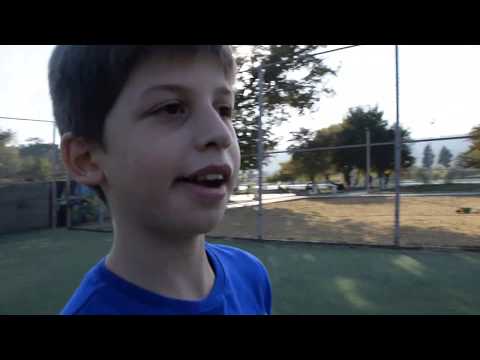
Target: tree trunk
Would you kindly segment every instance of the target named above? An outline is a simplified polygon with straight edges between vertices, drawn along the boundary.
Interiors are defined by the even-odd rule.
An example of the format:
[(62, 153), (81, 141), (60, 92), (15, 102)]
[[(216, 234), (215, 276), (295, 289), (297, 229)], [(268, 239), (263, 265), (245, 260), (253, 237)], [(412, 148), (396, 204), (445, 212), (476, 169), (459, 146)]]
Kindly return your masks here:
[(344, 180), (347, 186), (350, 187), (351, 185), (351, 179), (350, 174), (351, 170), (352, 169), (348, 168), (344, 170), (343, 173)]
[(317, 185), (315, 181), (315, 175), (310, 175), (309, 178), (312, 184), (312, 189), (310, 190), (310, 194), (312, 195), (316, 195), (318, 193), (318, 189)]

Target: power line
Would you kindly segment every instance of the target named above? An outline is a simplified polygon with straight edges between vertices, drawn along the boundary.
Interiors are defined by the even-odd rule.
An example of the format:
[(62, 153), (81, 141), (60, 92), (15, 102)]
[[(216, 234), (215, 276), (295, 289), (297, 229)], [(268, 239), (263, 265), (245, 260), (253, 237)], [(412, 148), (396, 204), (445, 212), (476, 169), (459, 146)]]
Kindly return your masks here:
[[(329, 50), (311, 54), (305, 54), (305, 56), (301, 56), (298, 58), (305, 58), (308, 56), (314, 56), (323, 54), (333, 52), (355, 47), (359, 46), (361, 45), (351, 45), (345, 47)], [(284, 62), (285, 61), (276, 61), (278, 62), (268, 63), (262, 66), (264, 68)]]
[[(315, 56), (333, 52), (342, 50), (355, 47), (362, 46), (360, 45), (351, 45), (340, 48), (334, 49), (319, 52), (311, 54), (305, 54), (304, 56), (300, 56), (299, 59), (305, 58), (308, 56)], [(286, 61), (287, 60), (282, 60), (280, 61), (275, 62), (271, 63), (268, 63), (264, 65), (262, 65), (262, 68), (266, 68), (275, 65)], [(237, 72), (237, 74), (238, 74), (250, 71), (250, 69), (246, 70), (245, 70)]]
[[(352, 149), (350, 148), (363, 148), (367, 146), (367, 144), (354, 144), (352, 145), (343, 145), (335, 146), (317, 147), (304, 149), (300, 148), (293, 149), (289, 150), (267, 151), (263, 154), (268, 155), (272, 155), (282, 153), (286, 153), (293, 154), (291, 153), (309, 152), (325, 150)], [(421, 142), (442, 141), (448, 140), (469, 139), (473, 137), (470, 135), (461, 135), (459, 136), (453, 136), (436, 138), (416, 139), (401, 140), (401, 143), (404, 144)], [(377, 146), (394, 145), (396, 142), (389, 142), (371, 143), (370, 146)]]
[[(360, 45), (349, 45), (349, 46), (323, 51), (311, 54), (305, 54), (304, 56), (300, 56), (299, 59), (305, 58), (308, 56), (315, 56), (333, 52), (342, 50), (355, 47), (362, 46)], [(24, 118), (10, 117), (0, 116), (0, 119), (16, 120), (25, 121), (32, 121), (39, 122), (54, 123), (54, 121), (48, 120), (32, 119)], [(266, 68), (286, 61), (284, 60), (276, 62), (270, 63), (261, 66), (264, 67), (262, 68)], [(238, 72), (237, 73), (237, 74), (242, 73), (249, 71), (250, 70), (246, 70)]]
[(54, 121), (48, 120), (30, 119), (24, 118), (8, 117), (0, 116), (0, 119), (18, 120), (25, 121), (45, 122), (50, 123), (54, 123)]

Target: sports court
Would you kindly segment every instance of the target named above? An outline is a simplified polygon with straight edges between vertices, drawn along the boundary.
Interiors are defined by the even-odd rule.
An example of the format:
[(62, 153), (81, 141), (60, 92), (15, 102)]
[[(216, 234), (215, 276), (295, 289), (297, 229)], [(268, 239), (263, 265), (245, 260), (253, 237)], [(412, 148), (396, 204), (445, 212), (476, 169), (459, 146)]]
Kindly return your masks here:
[[(480, 252), (453, 251), (413, 250), (296, 243), (283, 243), (263, 241), (216, 239), (212, 241), (237, 246), (251, 252), (260, 258), (268, 268), (272, 282), (274, 314), (480, 314), (480, 286), (478, 280), (480, 269)], [(112, 233), (107, 233), (58, 229), (28, 232), (0, 236), (0, 272), (3, 280), (0, 289), (0, 314), (56, 314), (67, 300), (86, 271), (107, 252), (111, 243)]]

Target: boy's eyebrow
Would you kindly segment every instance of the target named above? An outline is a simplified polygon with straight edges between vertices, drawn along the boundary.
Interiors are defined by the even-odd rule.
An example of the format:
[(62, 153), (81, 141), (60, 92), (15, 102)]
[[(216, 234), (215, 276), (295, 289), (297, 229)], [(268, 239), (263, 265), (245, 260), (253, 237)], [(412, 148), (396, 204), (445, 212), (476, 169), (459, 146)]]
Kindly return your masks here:
[[(189, 88), (181, 85), (175, 84), (162, 84), (160, 85), (156, 85), (146, 89), (141, 95), (141, 97), (147, 96), (149, 93), (159, 91), (167, 91), (185, 94), (191, 93), (193, 91)], [(217, 95), (234, 96), (233, 91), (227, 87), (222, 86), (215, 89), (214, 93)]]

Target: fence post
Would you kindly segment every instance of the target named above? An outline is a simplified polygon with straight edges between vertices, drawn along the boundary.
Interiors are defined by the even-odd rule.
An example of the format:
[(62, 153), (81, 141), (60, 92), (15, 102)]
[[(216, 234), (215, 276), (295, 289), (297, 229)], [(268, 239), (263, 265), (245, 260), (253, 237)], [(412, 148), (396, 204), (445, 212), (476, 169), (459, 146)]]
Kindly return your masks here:
[(55, 145), (55, 123), (52, 123), (53, 130), (52, 143), (52, 157), (51, 155), (52, 163), (52, 174), (51, 179), (52, 177), (51, 190), (51, 228), (56, 230), (57, 214), (57, 191), (55, 175), (56, 152)]
[(263, 104), (263, 96), (264, 74), (264, 70), (261, 64), (258, 69), (258, 104), (259, 110), (258, 121), (257, 150), (258, 185), (258, 209), (256, 218), (257, 222), (257, 238), (261, 240), (263, 237), (263, 220), (262, 190), (263, 177), (262, 169), (263, 159), (263, 131), (262, 126)]
[(71, 179), (69, 171), (67, 169), (66, 180), (65, 196), (66, 198), (66, 223), (67, 229), (71, 229), (72, 225), (72, 221), (71, 220), (72, 216), (71, 207), (71, 199), (70, 201), (71, 193)]
[(401, 151), (400, 129), (399, 124), (399, 68), (398, 49), (398, 45), (395, 45), (395, 63), (396, 85), (396, 113), (395, 136), (395, 147), (394, 145), (395, 153), (395, 217), (394, 240), (394, 245), (399, 246), (400, 244), (400, 173)]
[(371, 167), (370, 160), (370, 153), (371, 149), (370, 142), (370, 132), (368, 128), (366, 130), (366, 176), (365, 180), (366, 184), (366, 193), (368, 194), (370, 190), (370, 165)]

